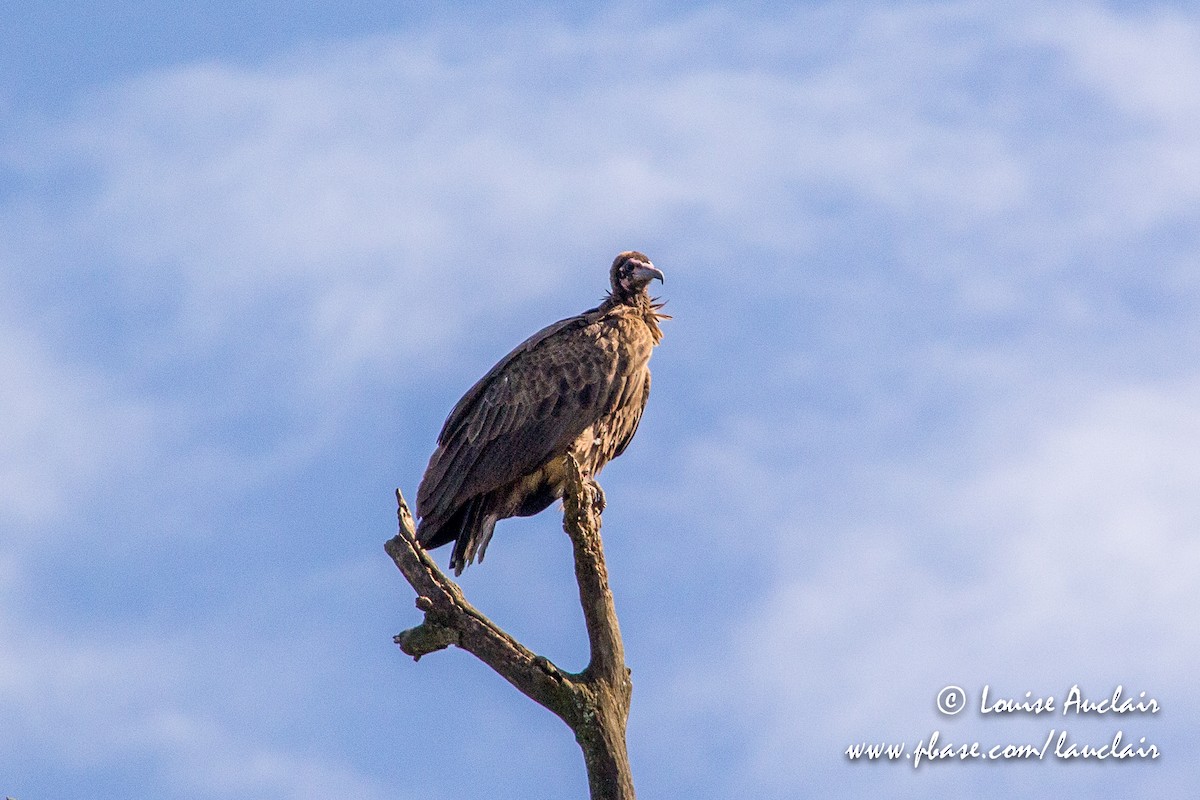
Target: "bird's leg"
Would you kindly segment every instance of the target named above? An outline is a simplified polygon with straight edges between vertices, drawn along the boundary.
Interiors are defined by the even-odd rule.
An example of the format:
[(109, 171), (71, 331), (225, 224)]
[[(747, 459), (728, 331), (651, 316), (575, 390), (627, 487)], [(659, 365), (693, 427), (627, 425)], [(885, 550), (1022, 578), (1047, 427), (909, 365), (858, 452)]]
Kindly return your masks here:
[(594, 491), (592, 503), (598, 513), (603, 513), (606, 507), (606, 499), (604, 491), (594, 477), (589, 477), (587, 481)]

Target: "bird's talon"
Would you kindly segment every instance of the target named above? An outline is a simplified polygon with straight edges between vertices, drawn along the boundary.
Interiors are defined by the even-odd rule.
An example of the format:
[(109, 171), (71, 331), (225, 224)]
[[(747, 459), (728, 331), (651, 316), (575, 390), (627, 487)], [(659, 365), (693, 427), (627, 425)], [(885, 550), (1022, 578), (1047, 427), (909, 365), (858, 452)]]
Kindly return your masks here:
[(593, 477), (587, 480), (594, 491), (592, 503), (598, 513), (603, 513), (606, 507), (606, 497), (603, 490), (597, 481)]

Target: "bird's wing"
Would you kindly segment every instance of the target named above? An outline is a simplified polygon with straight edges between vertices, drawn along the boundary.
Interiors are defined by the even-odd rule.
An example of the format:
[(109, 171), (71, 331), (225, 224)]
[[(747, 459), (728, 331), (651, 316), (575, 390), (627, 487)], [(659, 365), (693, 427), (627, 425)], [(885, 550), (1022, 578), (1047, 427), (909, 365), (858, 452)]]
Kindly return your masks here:
[(612, 391), (617, 360), (613, 351), (599, 346), (599, 314), (595, 310), (551, 325), (523, 342), (490, 370), (456, 405), (445, 423), (418, 492), (418, 513), (423, 517), (448, 515), (465, 500), (506, 484), (534, 470), (556, 453), (563, 452), (599, 415)]
[(611, 453), (606, 453), (606, 461), (614, 459), (622, 454), (635, 435), (650, 394), (651, 376), (649, 369), (644, 369), (636, 382), (631, 380), (623, 391), (628, 392), (628, 397), (619, 399), (615, 406), (613, 425), (613, 445)]

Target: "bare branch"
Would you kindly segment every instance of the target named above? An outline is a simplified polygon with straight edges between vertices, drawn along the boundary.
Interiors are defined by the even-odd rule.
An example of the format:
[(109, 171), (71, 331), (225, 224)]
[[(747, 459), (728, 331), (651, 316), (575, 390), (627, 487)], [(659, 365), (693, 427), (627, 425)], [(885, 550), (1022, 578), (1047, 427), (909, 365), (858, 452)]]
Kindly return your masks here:
[(575, 459), (567, 455), (568, 484), (564, 498), (564, 529), (572, 539), (576, 574), (591, 653), (588, 666), (579, 674), (565, 673), (544, 657), (534, 654), (471, 605), (454, 582), (442, 572), (416, 540), (413, 518), (399, 489), (397, 493), (399, 532), (384, 547), (417, 594), (417, 608), (426, 614), (423, 623), (394, 637), (404, 652), (416, 659), (454, 644), (475, 655), (530, 698), (552, 711), (572, 728), (584, 755), (592, 800), (634, 800), (635, 795), (627, 755), (625, 734), (632, 689), (604, 559), (600, 530), (599, 486), (584, 475)]
[(628, 685), (628, 670), (625, 665), (623, 645), (608, 577), (600, 534), (601, 516), (596, 502), (598, 491), (593, 482), (584, 477), (578, 464), (572, 456), (567, 455), (567, 490), (564, 496), (564, 529), (572, 540), (575, 559), (575, 569), (590, 647), (591, 659), (584, 675), (615, 685)]
[(454, 644), (472, 653), (529, 697), (571, 723), (564, 714), (574, 710), (574, 704), (563, 681), (564, 673), (547, 660), (527, 649), (466, 601), (459, 587), (442, 572), (416, 541), (413, 520), (401, 492), (397, 489), (399, 533), (385, 544), (385, 549), (418, 594), (417, 607), (425, 612), (425, 620), (421, 625), (398, 634), (394, 639), (404, 651), (415, 659)]

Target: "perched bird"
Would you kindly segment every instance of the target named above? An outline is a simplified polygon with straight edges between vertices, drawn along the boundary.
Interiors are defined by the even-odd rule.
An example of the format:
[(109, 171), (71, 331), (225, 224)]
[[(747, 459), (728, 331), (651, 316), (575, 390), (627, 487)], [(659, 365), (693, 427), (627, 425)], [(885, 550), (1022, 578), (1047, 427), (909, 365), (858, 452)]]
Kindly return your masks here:
[(662, 336), (658, 321), (667, 317), (647, 292), (648, 283), (665, 278), (644, 254), (630, 250), (617, 256), (610, 269), (611, 290), (598, 307), (555, 323), (534, 334), (502, 359), (462, 397), (446, 419), (417, 493), (418, 541), (428, 550), (454, 541), (450, 564), (456, 575), (475, 559), (482, 560), (497, 520), (536, 514), (564, 495), (566, 454), (571, 453), (592, 480), (608, 462), (624, 451), (636, 431), (650, 391), (649, 357)]

